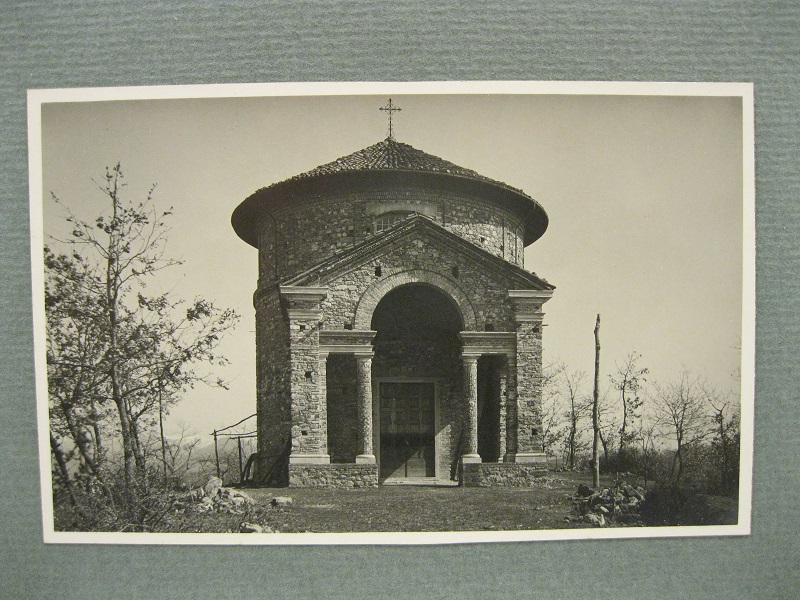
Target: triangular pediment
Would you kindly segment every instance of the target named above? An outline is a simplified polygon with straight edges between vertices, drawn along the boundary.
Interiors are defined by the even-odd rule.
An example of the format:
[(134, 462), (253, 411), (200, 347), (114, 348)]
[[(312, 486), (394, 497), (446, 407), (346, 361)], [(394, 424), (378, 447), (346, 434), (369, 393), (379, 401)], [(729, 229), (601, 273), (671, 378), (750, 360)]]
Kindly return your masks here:
[(449, 250), (479, 267), (501, 275), (509, 281), (509, 286), (516, 289), (553, 290), (554, 286), (538, 276), (499, 257), (449, 231), (428, 217), (421, 215), (415, 215), (386, 230), (378, 233), (351, 248), (337, 253), (310, 268), (280, 283), (295, 286), (324, 285), (346, 273), (385, 254), (389, 251), (410, 243), (418, 242), (445, 250)]

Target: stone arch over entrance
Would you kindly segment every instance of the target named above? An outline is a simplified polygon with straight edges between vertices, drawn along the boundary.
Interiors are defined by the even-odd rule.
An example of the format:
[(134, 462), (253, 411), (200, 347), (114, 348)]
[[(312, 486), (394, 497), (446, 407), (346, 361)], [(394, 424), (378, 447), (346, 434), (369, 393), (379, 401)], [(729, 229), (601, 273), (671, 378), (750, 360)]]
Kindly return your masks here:
[(403, 285), (419, 283), (429, 285), (439, 289), (453, 299), (460, 311), (465, 331), (477, 331), (477, 321), (473, 307), (463, 290), (450, 279), (436, 272), (420, 269), (415, 269), (391, 275), (372, 284), (364, 293), (359, 300), (355, 313), (354, 328), (358, 330), (369, 330), (374, 312), (378, 304), (384, 296), (393, 290)]

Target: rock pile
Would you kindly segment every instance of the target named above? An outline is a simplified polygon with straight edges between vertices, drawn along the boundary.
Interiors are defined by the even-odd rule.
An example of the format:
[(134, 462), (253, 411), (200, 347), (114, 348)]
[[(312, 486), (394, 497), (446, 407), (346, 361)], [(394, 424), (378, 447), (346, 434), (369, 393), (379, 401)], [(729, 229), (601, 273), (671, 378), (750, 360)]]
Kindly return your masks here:
[(222, 480), (217, 477), (211, 477), (203, 487), (188, 492), (185, 496), (174, 501), (173, 506), (176, 510), (191, 510), (199, 512), (215, 512), (235, 514), (242, 514), (247, 507), (255, 504), (253, 498), (243, 491), (232, 488), (222, 486)]
[(572, 497), (573, 509), (578, 516), (574, 517), (569, 516), (564, 519), (568, 522), (586, 523), (601, 527), (618, 524), (631, 525), (641, 525), (641, 503), (645, 500), (644, 490), (640, 487), (636, 487), (625, 484), (619, 484), (612, 488), (605, 488), (599, 491), (582, 484), (578, 488), (577, 493)]

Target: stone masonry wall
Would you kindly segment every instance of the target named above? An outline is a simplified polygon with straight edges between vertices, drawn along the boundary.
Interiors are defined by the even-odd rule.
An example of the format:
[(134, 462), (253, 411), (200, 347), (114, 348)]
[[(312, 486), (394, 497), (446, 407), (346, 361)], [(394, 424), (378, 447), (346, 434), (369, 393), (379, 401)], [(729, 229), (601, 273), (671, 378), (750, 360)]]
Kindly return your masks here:
[(336, 464), (324, 465), (309, 465), (291, 464), (289, 468), (289, 485), (293, 487), (357, 488), (378, 487), (378, 470), (377, 465)]
[(498, 463), (468, 463), (463, 465), (462, 482), (463, 487), (531, 487), (537, 484), (538, 480), (546, 474), (546, 470), (542, 465), (528, 464)]
[[(369, 287), (387, 277), (414, 269), (438, 273), (464, 292), (477, 318), (476, 329), (481, 330), (490, 327), (497, 331), (517, 331), (513, 307), (507, 297), (509, 283), (496, 273), (478, 267), (458, 253), (416, 240), (405, 243), (389, 250), (383, 255), (327, 283), (329, 295), (322, 303), (324, 329), (341, 329), (351, 325), (357, 303)], [(443, 369), (428, 351), (421, 350), (415, 354), (424, 360), (409, 360), (405, 365), (395, 364), (390, 367), (386, 359), (377, 354), (373, 364), (373, 378), (392, 376), (438, 376), (445, 375), (440, 385), (440, 416), (437, 437), (440, 447), (438, 470), (440, 476), (447, 477), (456, 456), (465, 418), (460, 355), (456, 347), (452, 352), (442, 353), (442, 358), (447, 356), (454, 366)], [(519, 338), (519, 347), (523, 354), (521, 371), (504, 382), (507, 395), (501, 409), (504, 417), (502, 439), (509, 452), (517, 451), (517, 418), (525, 429), (520, 428), (523, 443), (518, 451), (540, 451), (539, 441), (530, 435), (533, 428), (541, 429), (540, 416), (541, 334), (530, 333)], [(517, 404), (517, 376), (522, 378), (524, 394), (521, 405)], [(510, 417), (510, 427), (506, 429), (505, 416), (507, 411)], [(457, 267), (458, 277), (453, 275), (453, 267)], [(381, 275), (375, 275), (379, 265)], [(512, 369), (516, 369), (516, 362), (512, 361)]]
[(325, 373), (319, 359), (319, 325), (318, 318), (292, 318), (289, 325), (290, 331), (292, 422), (291, 429), (293, 454), (327, 454), (327, 422), (325, 400), (322, 396), (326, 388), (325, 381)]
[(385, 254), (368, 262), (328, 283), (329, 294), (322, 304), (325, 329), (341, 329), (352, 326), (356, 308), (360, 299), (370, 286), (374, 285), (384, 278), (411, 270), (422, 270), (435, 273), (449, 280), (451, 286), (458, 287), (467, 299), (475, 315), (477, 330), (484, 330), (488, 325), (496, 331), (514, 331), (513, 308), (507, 297), (509, 282), (495, 272), (480, 268), (462, 255), (447, 248), (441, 248), (422, 240), (412, 240), (387, 250)]
[(541, 402), (542, 388), (542, 336), (540, 323), (523, 322), (518, 324), (517, 333), (517, 396), (516, 411), (517, 427), (516, 452), (542, 452)]
[[(540, 451), (541, 329), (529, 323), (517, 324), (507, 290), (514, 285), (499, 272), (442, 243), (434, 243), (429, 239), (403, 239), (388, 247), (381, 256), (321, 284), (328, 288), (327, 298), (321, 302), (322, 318), (290, 322), (274, 282), (298, 273), (372, 235), (375, 206), (418, 205), (425, 214), (435, 213), (436, 222), (471, 242), (508, 261), (521, 265), (524, 233), (521, 221), (513, 213), (488, 201), (444, 191), (410, 187), (397, 190), (372, 189), (313, 198), (261, 218), (259, 241), (259, 290), (254, 299), (256, 316), (258, 415), (260, 473), (269, 472), (291, 436), (293, 453), (330, 454), (333, 462), (352, 462), (357, 451), (355, 440), (356, 412), (355, 377), (351, 390), (338, 372), (340, 366), (346, 379), (351, 370), (340, 361), (354, 358), (329, 355), (327, 370), (319, 358), (319, 329), (353, 329), (356, 307), (366, 291), (388, 277), (424, 271), (446, 279), (451, 290), (458, 290), (464, 309), (470, 312), (470, 330), (517, 331), (518, 366), (506, 382), (509, 425), (504, 441), (509, 451), (532, 452)], [(446, 478), (457, 455), (465, 418), (460, 358), (457, 349), (440, 356), (449, 366), (431, 370), (433, 362), (413, 359), (389, 368), (388, 355), (376, 355), (372, 378), (414, 376), (426, 371), (439, 378), (438, 476)], [(289, 465), (290, 476), (304, 485), (332, 478), (339, 482), (343, 471), (325, 470), (324, 465)], [(348, 474), (341, 481), (360, 481)], [(325, 389), (328, 394), (328, 411), (325, 406)], [(340, 464), (332, 467), (356, 466)]]
[(299, 203), (263, 216), (259, 225), (259, 271), (261, 279), (268, 281), (285, 279), (323, 260), (336, 252), (349, 248), (373, 234), (374, 207), (400, 204), (407, 209), (419, 206), (419, 212), (435, 215), (435, 221), (467, 240), (508, 261), (523, 266), (523, 222), (511, 211), (489, 203), (485, 198), (472, 197), (449, 191), (410, 186), (405, 189), (382, 189), (377, 187), (360, 191), (342, 192), (308, 198)]
[[(290, 438), (291, 414), (291, 387), (289, 377), (291, 366), (289, 347), (289, 334), (281, 305), (277, 287), (262, 290), (254, 295), (254, 305), (256, 310), (257, 394), (257, 420), (259, 463), (258, 468), (259, 476), (265, 476), (273, 470), (277, 459), (283, 453)], [(285, 471), (282, 464), (276, 471)], [(279, 479), (285, 478), (285, 473), (281, 476), (275, 472)]]

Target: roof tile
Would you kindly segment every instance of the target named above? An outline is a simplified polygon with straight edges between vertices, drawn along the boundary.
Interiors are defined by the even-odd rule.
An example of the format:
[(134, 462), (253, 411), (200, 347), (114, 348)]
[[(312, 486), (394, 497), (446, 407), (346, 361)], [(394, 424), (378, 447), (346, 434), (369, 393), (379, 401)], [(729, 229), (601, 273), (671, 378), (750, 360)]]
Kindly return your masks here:
[(392, 138), (388, 138), (373, 145), (315, 168), (307, 172), (295, 176), (285, 181), (293, 181), (346, 172), (391, 170), (441, 173), (473, 179), (501, 186), (526, 196), (527, 194), (502, 182), (481, 175), (475, 171), (461, 167), (444, 159), (427, 153)]

